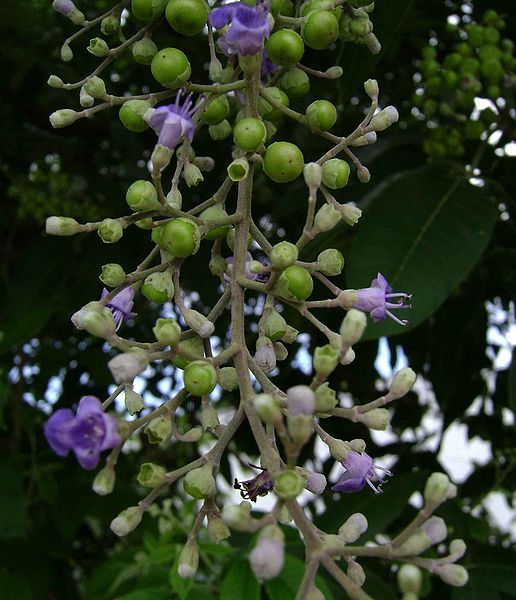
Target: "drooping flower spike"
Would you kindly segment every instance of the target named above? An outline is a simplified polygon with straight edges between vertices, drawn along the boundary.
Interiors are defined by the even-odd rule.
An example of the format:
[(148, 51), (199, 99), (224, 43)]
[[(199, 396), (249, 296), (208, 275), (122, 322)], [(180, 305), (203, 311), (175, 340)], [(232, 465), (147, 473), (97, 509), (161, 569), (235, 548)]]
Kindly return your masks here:
[[(377, 494), (382, 493), (381, 486), (383, 476), (376, 471), (380, 471), (385, 475), (391, 476), (393, 474), (388, 470), (374, 464), (373, 460), (366, 452), (360, 453), (352, 451), (345, 460), (340, 462), (346, 470), (342, 475), (337, 483), (332, 487), (332, 491), (347, 493), (359, 491), (367, 484)], [(373, 481), (380, 480), (379, 486), (374, 485)]]
[[(383, 321), (387, 316), (405, 327), (409, 321), (400, 319), (392, 313), (390, 309), (404, 309), (411, 308), (410, 301), (412, 295), (405, 293), (392, 293), (392, 289), (389, 285), (386, 278), (379, 272), (377, 278), (373, 279), (369, 288), (357, 289), (358, 296), (357, 300), (353, 305), (353, 307), (366, 312), (369, 312), (374, 322)], [(391, 302), (392, 299), (399, 299), (395, 302)]]
[(219, 48), (227, 55), (234, 54), (245, 56), (257, 54), (262, 47), (265, 39), (269, 37), (270, 31), (270, 24), (268, 18), (268, 6), (266, 2), (258, 2), (255, 8), (241, 2), (234, 2), (215, 9), (210, 13), (209, 22), (216, 29), (221, 29), (229, 24), (228, 30), (218, 39)]
[[(137, 315), (133, 311), (135, 291), (132, 287), (127, 287), (116, 295), (107, 303), (107, 307), (111, 310), (116, 326), (116, 330), (119, 329), (123, 321), (128, 320)], [(104, 288), (101, 297), (105, 297), (108, 293), (108, 289)]]
[(180, 103), (182, 92), (182, 88), (178, 92), (174, 103), (166, 106), (161, 106), (154, 110), (149, 122), (150, 125), (158, 135), (158, 144), (173, 150), (179, 143), (182, 138), (186, 138), (191, 142), (195, 132), (195, 126), (192, 119), (193, 115), (200, 105), (204, 100), (199, 100), (194, 106), (191, 98), (192, 94), (187, 95), (182, 105)]
[(88, 470), (94, 469), (97, 465), (102, 451), (113, 448), (120, 444), (122, 440), (118, 432), (118, 420), (104, 413), (100, 402), (95, 396), (85, 396), (80, 400), (76, 416), (71, 409), (60, 409), (55, 412), (46, 423), (44, 429), (45, 436), (49, 444), (56, 454), (65, 457), (71, 449), (74, 452), (81, 467)]

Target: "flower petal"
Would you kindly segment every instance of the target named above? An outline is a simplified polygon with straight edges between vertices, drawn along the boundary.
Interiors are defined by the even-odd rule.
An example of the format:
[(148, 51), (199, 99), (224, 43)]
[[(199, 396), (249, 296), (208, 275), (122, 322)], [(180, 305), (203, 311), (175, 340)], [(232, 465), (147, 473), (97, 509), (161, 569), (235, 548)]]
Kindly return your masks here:
[(44, 429), (45, 436), (50, 446), (54, 452), (60, 456), (66, 456), (73, 445), (73, 440), (70, 433), (74, 423), (75, 419), (74, 413), (69, 409), (60, 409), (55, 412), (45, 424)]

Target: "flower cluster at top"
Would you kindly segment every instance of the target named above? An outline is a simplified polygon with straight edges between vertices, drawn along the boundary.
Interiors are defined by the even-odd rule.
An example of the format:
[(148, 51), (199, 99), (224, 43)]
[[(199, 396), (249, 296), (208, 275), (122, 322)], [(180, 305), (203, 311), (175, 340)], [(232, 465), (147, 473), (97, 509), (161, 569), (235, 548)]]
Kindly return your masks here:
[[(331, 64), (324, 72), (308, 67), (311, 52), (321, 52), (331, 62), (334, 44), (355, 43), (374, 53), (381, 49), (370, 19), (374, 5), (362, 0), (307, 0), (294, 15), (292, 2), (225, 3), (210, 10), (203, 0), (132, 0), (130, 18), (122, 22), (115, 6), (99, 20), (102, 37), (91, 38), (87, 50), (102, 61), (92, 74), (74, 84), (51, 75), (50, 86), (79, 91), (80, 111), (65, 108), (52, 114), (49, 121), (56, 129), (116, 106), (122, 126), (141, 137), (150, 150), (149, 175), (132, 183), (126, 191), (127, 215), (84, 224), (67, 217), (49, 217), (46, 233), (64, 236), (96, 231), (103, 244), (123, 243), (125, 229), (136, 226), (146, 252), (137, 268), (111, 262), (101, 266), (102, 293), (71, 316), (74, 327), (107, 342), (112, 349), (108, 367), (116, 387), (104, 403), (88, 395), (79, 402), (77, 413), (62, 407), (49, 418), (44, 432), (51, 447), (62, 457), (72, 450), (83, 468), (94, 469), (104, 450), (111, 450), (92, 484), (96, 494), (109, 494), (116, 485), (115, 461), (128, 438), (144, 434), (145, 444), (170, 449), (177, 443), (211, 443), (210, 451), (170, 472), (162, 464), (143, 462), (136, 480), (150, 492), (137, 505), (126, 508), (110, 524), (119, 537), (132, 531), (163, 492), (181, 480), (177, 495), (200, 500), (199, 511), (177, 564), (180, 577), (195, 578), (199, 568), (199, 540), (206, 519), (209, 540), (221, 544), (233, 531), (259, 532), (249, 559), (253, 572), (260, 581), (277, 576), (284, 564), (285, 540), (281, 525), (291, 518), (306, 542), (306, 564), (313, 564), (297, 598), (321, 598), (314, 579), (319, 567), (327, 568), (355, 599), (370, 598), (362, 589), (366, 577), (358, 561), (371, 547), (351, 546), (367, 528), (367, 518), (356, 512), (331, 536), (315, 528), (300, 502), (301, 494), (361, 493), (366, 486), (379, 495), (388, 471), (374, 462), (361, 438), (346, 440), (332, 437), (326, 430), (325, 419), (344, 420), (375, 431), (389, 428), (389, 405), (410, 392), (417, 378), (412, 368), (400, 369), (384, 394), (343, 408), (333, 381), (345, 380), (367, 326), (388, 318), (407, 326), (393, 311), (409, 308), (410, 294), (392, 291), (386, 277), (379, 273), (368, 288), (343, 289), (344, 257), (338, 248), (326, 248), (313, 258), (309, 245), (336, 227), (356, 227), (362, 213), (358, 202), (342, 202), (337, 198), (352, 176), (365, 185), (372, 175), (357, 155), (399, 120), (394, 106), (381, 107), (378, 81), (370, 79), (363, 84), (367, 103), (362, 119), (351, 132), (337, 131), (337, 107), (327, 99), (315, 99), (299, 113), (290, 107), (290, 100), (317, 94), (317, 80), (338, 80), (343, 68)], [(419, 556), (447, 535), (446, 525), (432, 513), (457, 491), (445, 475), (437, 472), (426, 482), (424, 510), (396, 536), (376, 545), (377, 557), (409, 564), (417, 554), (419, 565), (454, 586), (466, 583), (466, 571), (455, 563), (465, 551), (461, 540), (450, 543), (450, 555), (436, 560)], [(260, 200), (253, 183), (278, 186), (278, 198), (301, 176), (306, 187), (294, 200), (304, 223), (296, 239), (278, 241), (253, 220), (253, 209)], [(245, 421), (251, 429), (257, 457), (254, 478), (234, 482), (244, 501), (220, 506), (220, 463), (236, 433)], [(279, 389), (276, 371), (293, 356), (289, 348), (300, 332), (287, 322), (287, 306), (299, 315), (309, 334), (321, 333), (326, 343), (313, 349), (311, 384)], [(147, 66), (160, 89), (134, 97), (111, 95), (101, 77), (103, 70), (127, 50), (137, 62)], [(133, 384), (156, 361), (182, 370), (182, 385), (156, 409), (148, 406)], [(194, 73), (187, 55), (177, 47), (158, 47), (151, 36), (159, 27), (171, 27), (177, 36), (194, 36), (209, 47), (208, 72)], [(184, 278), (201, 246), (210, 252), (202, 282), (218, 292), (218, 301), (210, 308), (195, 303)], [(342, 473), (331, 483), (302, 458), (317, 438), (325, 446)], [(285, 123), (305, 128), (327, 144), (321, 157), (281, 137)], [(157, 315), (152, 340), (135, 340), (130, 327), (142, 302), (150, 302)], [(226, 161), (195, 154), (229, 138), (234, 142)], [(257, 519), (251, 508), (265, 495), (273, 496), (276, 504), (269, 515)], [(318, 311), (330, 308), (344, 312), (337, 332), (326, 325)], [(216, 169), (222, 182), (214, 194), (203, 191), (204, 174)], [(111, 416), (105, 411), (119, 395), (133, 419)], [(179, 431), (175, 414), (186, 409), (197, 406), (186, 431)], [(54, 2), (57, 12), (79, 20), (67, 2)], [(114, 35), (140, 21), (145, 24), (132, 35)], [(221, 406), (230, 409), (230, 419), (223, 426), (219, 419)], [(74, 57), (68, 42), (60, 52), (66, 62)], [(262, 308), (258, 318), (247, 302), (250, 298)], [(230, 316), (229, 332), (221, 326), (221, 316)], [(336, 557), (346, 558), (346, 573), (334, 561)], [(362, 273), (363, 286), (376, 273)], [(109, 36), (127, 40), (116, 47)]]

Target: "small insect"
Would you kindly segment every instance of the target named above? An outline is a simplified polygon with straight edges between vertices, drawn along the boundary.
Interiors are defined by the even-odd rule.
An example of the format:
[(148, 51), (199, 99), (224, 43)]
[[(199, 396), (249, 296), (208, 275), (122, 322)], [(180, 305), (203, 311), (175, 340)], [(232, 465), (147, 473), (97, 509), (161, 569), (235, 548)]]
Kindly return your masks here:
[(234, 488), (240, 490), (242, 498), (256, 502), (258, 496), (265, 496), (269, 491), (273, 489), (273, 482), (267, 470), (267, 469), (251, 464), (249, 464), (250, 467), (261, 470), (262, 472), (252, 479), (240, 482), (235, 477), (234, 484)]

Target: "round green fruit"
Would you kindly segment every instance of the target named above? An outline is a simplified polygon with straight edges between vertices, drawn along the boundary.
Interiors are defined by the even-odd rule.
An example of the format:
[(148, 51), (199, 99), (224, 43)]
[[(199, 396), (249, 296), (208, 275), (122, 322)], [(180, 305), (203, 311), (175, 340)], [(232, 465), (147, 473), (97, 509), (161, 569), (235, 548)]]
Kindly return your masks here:
[(304, 50), (304, 44), (302, 38), (295, 32), (289, 29), (282, 29), (272, 34), (269, 39), (266, 45), (267, 54), (271, 61), (276, 64), (282, 66), (293, 66), (297, 64), (303, 56)]
[(186, 389), (192, 394), (196, 396), (204, 396), (210, 394), (217, 384), (217, 378), (215, 368), (209, 363), (205, 361), (200, 360), (191, 362), (185, 367), (184, 374), (184, 384)]
[(134, 212), (154, 210), (159, 206), (158, 195), (154, 185), (148, 181), (144, 180), (138, 180), (129, 187), (126, 193), (126, 201), (128, 205)]
[(177, 32), (184, 35), (191, 36), (200, 33), (206, 24), (208, 17), (208, 11), (206, 3), (202, 0), (170, 0), (166, 7), (165, 16), (170, 26)]
[(311, 294), (313, 290), (313, 280), (309, 271), (303, 267), (292, 265), (283, 271), (279, 279), (278, 285), (281, 295), (290, 295), (300, 301), (306, 300)]
[(157, 53), (152, 60), (151, 65), (151, 70), (152, 74), (157, 81), (166, 88), (175, 89), (181, 87), (189, 78), (191, 74), (191, 66), (186, 56), (182, 51), (175, 48), (164, 48)]
[(229, 103), (226, 96), (222, 96), (212, 101), (205, 110), (201, 113), (201, 120), (208, 125), (217, 125), (226, 119), (229, 113)]
[(157, 17), (162, 13), (168, 0), (132, 0), (131, 8), (133, 13), (136, 18), (144, 21), (148, 21)]
[(306, 116), (309, 126), (313, 129), (324, 131), (331, 129), (337, 120), (337, 111), (335, 106), (331, 102), (324, 100), (317, 100), (309, 105), (306, 110)]
[(160, 247), (176, 257), (185, 257), (196, 253), (199, 247), (200, 241), (200, 234), (198, 226), (191, 220), (184, 218), (177, 218), (159, 227), (159, 234), (155, 240)]
[(254, 151), (260, 147), (265, 141), (267, 132), (265, 126), (261, 120), (256, 118), (243, 118), (235, 126), (233, 132), (235, 144), (241, 149), (245, 151)]
[(311, 48), (318, 50), (322, 50), (326, 49), (337, 40), (339, 33), (339, 24), (337, 19), (331, 12), (322, 10), (316, 10), (309, 15), (302, 29), (302, 36), (306, 44)]
[(277, 183), (286, 183), (294, 180), (302, 173), (304, 165), (304, 158), (300, 149), (294, 144), (287, 142), (275, 142), (267, 148), (263, 161), (263, 167), (265, 172), (268, 177)]

